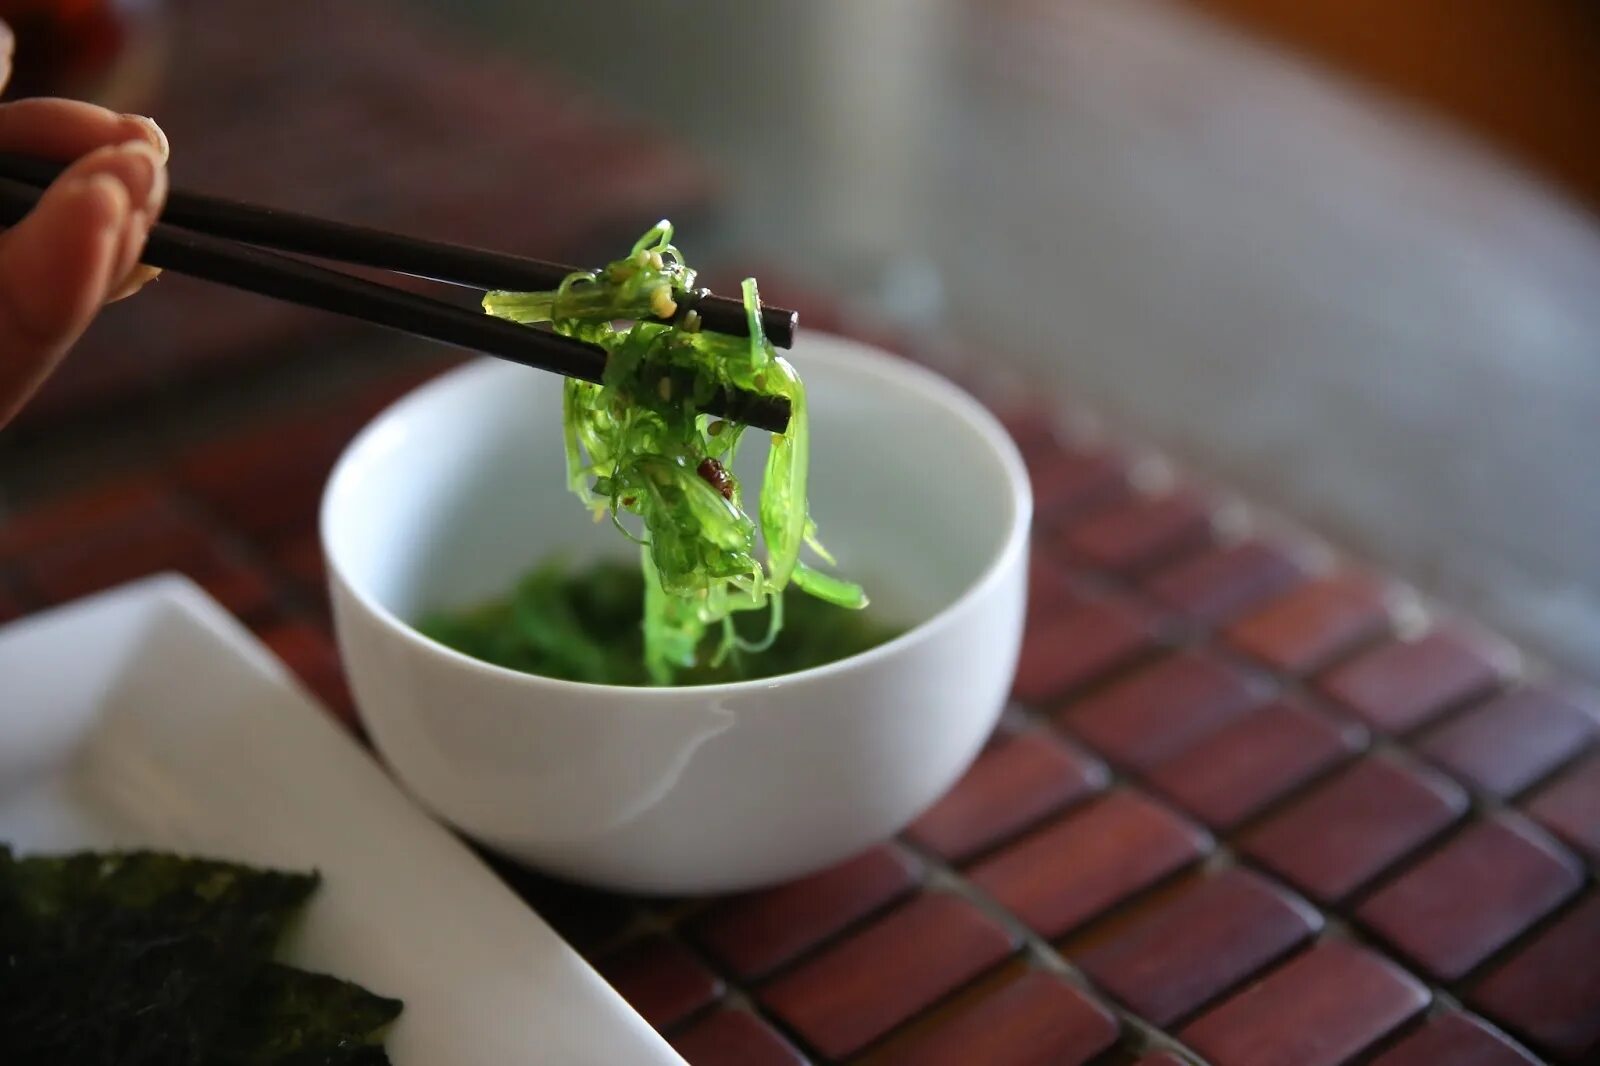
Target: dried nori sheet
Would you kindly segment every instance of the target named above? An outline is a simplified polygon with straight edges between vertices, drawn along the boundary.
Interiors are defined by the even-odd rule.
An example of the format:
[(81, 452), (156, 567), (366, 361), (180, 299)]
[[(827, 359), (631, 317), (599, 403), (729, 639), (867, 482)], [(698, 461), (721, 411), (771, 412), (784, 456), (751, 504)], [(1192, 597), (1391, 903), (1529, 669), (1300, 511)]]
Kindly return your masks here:
[(381, 1046), (382, 1031), (401, 1013), (401, 1001), (377, 995), (352, 982), (270, 963), (258, 971), (247, 991), (239, 1023), (229, 1030), (224, 1061), (231, 1066), (260, 1066), (292, 1063), (296, 1066), (386, 1063)]
[(0, 1062), (11, 1064), (154, 1066), (303, 1066), (387, 1062), (381, 1046), (382, 1029), (399, 1013), (401, 1004), (332, 977), (310, 974), (271, 962), (272, 951), (320, 881), (315, 873), (286, 872), (148, 851), (94, 853), (18, 858), (0, 845)]

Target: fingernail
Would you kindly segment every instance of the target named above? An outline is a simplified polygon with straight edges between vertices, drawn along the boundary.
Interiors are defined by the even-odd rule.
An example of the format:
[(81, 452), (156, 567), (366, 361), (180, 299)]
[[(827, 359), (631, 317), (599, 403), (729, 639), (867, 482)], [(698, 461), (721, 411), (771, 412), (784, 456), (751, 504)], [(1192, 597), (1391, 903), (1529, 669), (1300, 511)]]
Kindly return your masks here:
[(129, 114), (124, 117), (136, 123), (142, 127), (144, 133), (158, 153), (161, 161), (165, 164), (170, 158), (170, 146), (167, 136), (157, 123), (151, 118), (140, 115)]
[(127, 298), (140, 290), (146, 285), (159, 279), (162, 273), (159, 269), (142, 264), (135, 267), (117, 290), (107, 297), (107, 302), (114, 302)]
[(162, 161), (153, 147), (141, 141), (134, 141), (119, 146), (118, 151), (126, 158), (134, 162), (139, 171), (140, 189), (130, 189), (130, 197), (143, 196), (137, 207), (143, 212), (154, 212), (165, 193), (165, 171)]

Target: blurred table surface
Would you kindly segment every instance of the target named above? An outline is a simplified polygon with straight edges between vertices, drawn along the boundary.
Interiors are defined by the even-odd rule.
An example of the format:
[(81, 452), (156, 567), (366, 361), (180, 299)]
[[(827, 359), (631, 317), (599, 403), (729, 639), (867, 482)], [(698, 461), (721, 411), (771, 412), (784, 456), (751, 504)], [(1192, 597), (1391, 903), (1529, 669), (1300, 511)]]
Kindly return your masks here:
[(706, 0), (690, 5), (471, 1), (448, 5), (463, 29), (482, 32), (507, 53), (553, 68), (706, 153), (728, 185), (731, 215), (719, 238), (859, 297), (877, 311), (926, 320), (1048, 374), (1075, 398), (1302, 518), (1319, 530), (1497, 623), (1563, 663), (1600, 677), (1600, 496), (1586, 467), (1600, 437), (1600, 228), (1595, 219), (1459, 132), (1174, 3), (1146, 0), (847, 0), (775, 5)]
[[(1600, 499), (1585, 468), (1600, 435), (1600, 223), (1457, 131), (1210, 20), (1189, 6), (1155, 0), (833, 0), (776, 6), (709, 0), (684, 5), (412, 0), (437, 27), (418, 29), (372, 5), (317, 5), (170, 0), (180, 26), (167, 47), (168, 98), (151, 105), (178, 133), (174, 170), (185, 183), (443, 237), (508, 245), (545, 255), (589, 255), (660, 213), (677, 215), (690, 256), (705, 264), (768, 263), (936, 343), (1039, 373), (1085, 406), (1467, 609), (1566, 666), (1600, 677)], [(220, 366), (263, 354), (298, 360), (305, 377), (363, 372), (325, 320), (266, 313), (262, 302), (170, 278), (148, 296), (111, 311), (34, 415), (71, 392), (109, 394), (134, 372), (165, 373), (185, 348)], [(69, 425), (44, 447), (26, 430), (0, 443), (0, 488), (25, 497), (59, 476), (88, 476), (151, 428), (96, 415), (97, 452)], [(265, 394), (213, 374), (206, 417), (247, 409)], [(583, 92), (642, 122), (631, 128), (588, 106)]]

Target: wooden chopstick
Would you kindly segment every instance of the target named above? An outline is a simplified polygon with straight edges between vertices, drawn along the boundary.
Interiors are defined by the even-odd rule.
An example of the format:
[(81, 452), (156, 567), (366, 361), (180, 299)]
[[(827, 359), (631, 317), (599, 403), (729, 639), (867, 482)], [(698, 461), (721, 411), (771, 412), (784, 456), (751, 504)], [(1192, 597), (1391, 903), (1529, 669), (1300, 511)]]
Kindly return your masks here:
[[(526, 292), (552, 290), (579, 268), (443, 242), (430, 241), (175, 189), (169, 192), (162, 220), (177, 226), (262, 247), (356, 265), (367, 266), (475, 289)], [(749, 332), (743, 301), (714, 295), (702, 288), (681, 301), (670, 321), (680, 322), (689, 311), (696, 312), (706, 330), (741, 336)], [(42, 187), (49, 184), (66, 166), (61, 163), (0, 152), (0, 176)], [(791, 348), (799, 316), (792, 310), (763, 306), (760, 313), (763, 332), (776, 347)]]
[[(591, 382), (601, 382), (608, 356), (600, 348), (547, 331), (528, 327), (414, 293), (395, 289), (287, 256), (161, 222), (152, 227), (142, 261), (156, 267), (407, 332), (411, 334)], [(790, 412), (788, 400), (739, 390), (721, 390), (699, 408), (704, 412), (779, 434), (786, 431)], [(0, 225), (13, 225), (24, 217), (43, 193), (39, 187), (0, 177)], [(683, 394), (693, 385), (684, 372), (664, 367), (659, 374)]]

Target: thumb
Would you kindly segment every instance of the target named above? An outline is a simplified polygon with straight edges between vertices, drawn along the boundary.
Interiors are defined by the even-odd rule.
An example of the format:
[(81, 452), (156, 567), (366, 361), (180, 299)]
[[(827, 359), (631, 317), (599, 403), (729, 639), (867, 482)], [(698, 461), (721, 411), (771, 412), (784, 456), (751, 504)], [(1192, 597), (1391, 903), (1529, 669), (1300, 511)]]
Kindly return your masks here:
[(6, 424), (39, 386), (93, 319), (106, 295), (123, 248), (132, 208), (127, 187), (110, 173), (101, 172), (84, 175), (66, 175), (47, 191), (33, 211), (0, 239), (0, 427)]

